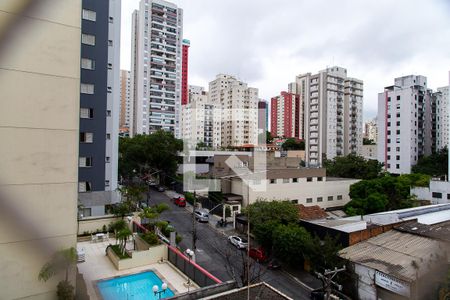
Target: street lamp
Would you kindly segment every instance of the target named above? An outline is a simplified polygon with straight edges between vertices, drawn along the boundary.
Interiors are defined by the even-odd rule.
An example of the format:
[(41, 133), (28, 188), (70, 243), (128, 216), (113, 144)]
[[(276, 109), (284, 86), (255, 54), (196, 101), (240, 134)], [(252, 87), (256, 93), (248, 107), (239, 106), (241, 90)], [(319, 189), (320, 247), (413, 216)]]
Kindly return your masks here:
[[(195, 254), (193, 250), (189, 249), (188, 249), (184, 252), (186, 252), (189, 262), (189, 267), (191, 264), (191, 258), (193, 258)], [(188, 293), (189, 291), (190, 285), (192, 284), (190, 280), (189, 274), (188, 276), (188, 280), (186, 284), (188, 289)]]
[(161, 294), (164, 294), (166, 292), (167, 288), (167, 284), (163, 282), (161, 288), (161, 289), (160, 291), (157, 285), (154, 285), (152, 288), (152, 289), (154, 293), (155, 296), (158, 295), (158, 299), (161, 299)]

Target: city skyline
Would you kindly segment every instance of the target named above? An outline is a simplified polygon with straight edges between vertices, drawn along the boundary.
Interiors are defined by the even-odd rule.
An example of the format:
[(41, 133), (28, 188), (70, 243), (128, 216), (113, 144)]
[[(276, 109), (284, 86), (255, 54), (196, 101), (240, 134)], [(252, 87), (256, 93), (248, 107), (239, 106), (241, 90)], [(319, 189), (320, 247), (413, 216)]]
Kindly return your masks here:
[[(174, 4), (184, 8), (184, 36), (191, 40), (189, 76), (189, 84), (205, 86), (218, 73), (232, 74), (260, 90), (260, 97), (267, 100), (279, 93), (292, 78), (302, 73), (324, 69), (336, 65), (346, 68), (356, 77), (364, 80), (364, 122), (376, 117), (378, 93), (388, 79), (411, 74), (425, 74), (429, 81), (429, 87), (435, 90), (439, 87), (448, 85), (448, 73), (450, 62), (445, 50), (450, 47), (450, 41), (441, 37), (450, 35), (448, 3), (439, 0), (427, 2), (426, 6), (413, 4), (409, 1), (398, 1), (394, 3), (375, 1), (360, 3), (349, 1), (337, 3), (288, 3), (275, 6), (269, 1), (247, 1), (243, 3), (174, 0)], [(122, 26), (121, 69), (129, 69), (130, 60), (131, 13), (138, 5), (138, 0), (123, 2), (122, 15)], [(393, 18), (392, 11), (402, 12)], [(417, 23), (417, 17), (426, 21)], [(353, 22), (342, 22), (349, 19)]]

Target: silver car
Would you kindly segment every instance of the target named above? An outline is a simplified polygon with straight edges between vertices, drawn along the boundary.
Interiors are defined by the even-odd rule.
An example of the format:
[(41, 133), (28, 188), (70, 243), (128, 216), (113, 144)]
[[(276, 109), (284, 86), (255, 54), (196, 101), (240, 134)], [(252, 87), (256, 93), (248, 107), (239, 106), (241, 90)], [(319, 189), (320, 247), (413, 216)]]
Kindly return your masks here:
[(208, 212), (204, 210), (197, 209), (194, 211), (195, 219), (198, 220), (200, 222), (208, 222), (209, 220), (209, 214)]
[(248, 247), (248, 243), (247, 239), (243, 238), (244, 237), (234, 236), (229, 236), (228, 239), (229, 240), (231, 244), (235, 245), (238, 249), (245, 249)]

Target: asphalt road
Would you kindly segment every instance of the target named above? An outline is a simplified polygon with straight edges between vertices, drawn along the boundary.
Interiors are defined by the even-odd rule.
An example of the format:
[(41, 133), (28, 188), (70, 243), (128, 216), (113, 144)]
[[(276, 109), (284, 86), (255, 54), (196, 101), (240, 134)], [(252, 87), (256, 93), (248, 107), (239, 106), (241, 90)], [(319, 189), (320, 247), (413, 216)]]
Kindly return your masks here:
[[(196, 222), (197, 239), (196, 244), (196, 262), (222, 281), (233, 279), (233, 272), (238, 279), (242, 269), (242, 254), (246, 254), (228, 242), (227, 237), (217, 231), (207, 223), (202, 223)], [(160, 219), (167, 220), (174, 226), (176, 230), (183, 238), (179, 246), (183, 249), (192, 248), (192, 214), (184, 208), (176, 207), (165, 194), (151, 189), (150, 198), (150, 205), (158, 204), (163, 202), (169, 204), (170, 210), (166, 211), (161, 214)], [(271, 285), (286, 295), (295, 299), (309, 299), (309, 291), (290, 276), (281, 270), (269, 270), (264, 265), (260, 265), (255, 262), (255, 267), (250, 272), (253, 276), (260, 275), (261, 280)]]

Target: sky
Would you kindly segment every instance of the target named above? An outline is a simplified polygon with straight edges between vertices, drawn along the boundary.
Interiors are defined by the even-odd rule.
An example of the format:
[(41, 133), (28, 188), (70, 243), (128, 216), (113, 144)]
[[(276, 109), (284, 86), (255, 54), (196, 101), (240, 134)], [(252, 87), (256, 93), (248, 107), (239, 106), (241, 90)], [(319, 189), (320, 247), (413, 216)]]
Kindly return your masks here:
[[(303, 0), (173, 0), (184, 12), (183, 38), (189, 39), (191, 43), (189, 55), (189, 84), (207, 87), (217, 74), (222, 73), (234, 75), (251, 86), (259, 89), (259, 97), (267, 100), (287, 89), (288, 83), (295, 81), (296, 74), (313, 73), (335, 65), (347, 68), (347, 76), (364, 80), (364, 122), (376, 116), (378, 93), (383, 92), (383, 87), (394, 84), (394, 78), (411, 74), (428, 76), (428, 87), (434, 90), (438, 87), (449, 85), (450, 57), (450, 0), (430, 0), (426, 1), (410, 0), (317, 0), (311, 1)], [(131, 57), (131, 13), (139, 7), (139, 0), (122, 0), (121, 31), (121, 68), (129, 70)]]

